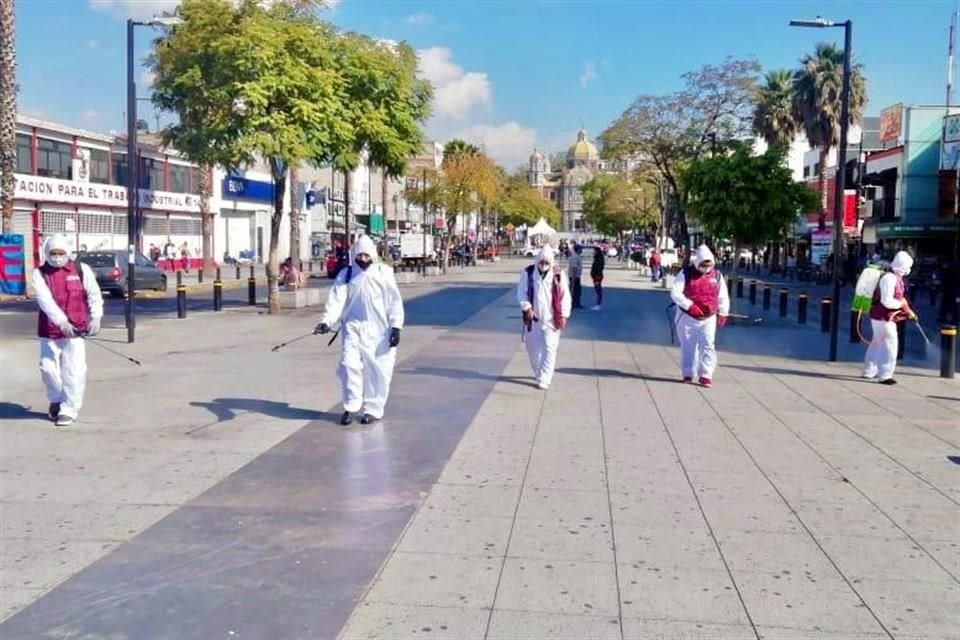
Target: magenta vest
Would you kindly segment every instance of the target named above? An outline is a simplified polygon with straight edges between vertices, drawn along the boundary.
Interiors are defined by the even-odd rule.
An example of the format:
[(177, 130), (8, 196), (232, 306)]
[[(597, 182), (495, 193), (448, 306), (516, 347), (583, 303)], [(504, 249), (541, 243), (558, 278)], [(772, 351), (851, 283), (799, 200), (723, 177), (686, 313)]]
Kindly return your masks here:
[[(81, 333), (88, 330), (90, 318), (87, 297), (82, 278), (80, 265), (70, 260), (63, 268), (54, 268), (46, 262), (39, 268), (56, 304), (64, 311), (72, 325)], [(38, 320), (38, 336), (42, 338), (61, 339), (65, 337), (59, 328), (41, 310)]]
[(684, 271), (685, 282), (684, 287), (684, 296), (696, 303), (704, 312), (706, 318), (717, 314), (719, 303), (719, 294), (720, 278), (715, 268), (705, 275), (697, 269), (692, 267), (687, 267)]
[[(896, 314), (899, 313), (900, 309), (891, 310), (884, 306), (881, 302), (879, 282), (874, 292), (870, 312), (870, 319), (887, 322), (891, 321)], [(905, 297), (905, 287), (902, 276), (891, 271), (887, 273), (894, 273), (897, 279), (897, 282), (895, 287), (894, 298), (902, 301)]]

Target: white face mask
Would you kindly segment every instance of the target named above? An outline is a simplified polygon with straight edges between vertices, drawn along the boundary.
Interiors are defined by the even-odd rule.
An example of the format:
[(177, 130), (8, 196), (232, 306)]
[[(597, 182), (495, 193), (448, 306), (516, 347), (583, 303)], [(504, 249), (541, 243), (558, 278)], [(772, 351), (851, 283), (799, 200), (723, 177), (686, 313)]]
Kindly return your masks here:
[(65, 266), (68, 262), (68, 258), (65, 254), (63, 255), (50, 255), (47, 261), (52, 266), (56, 268), (61, 268)]
[(710, 272), (713, 268), (713, 266), (711, 265), (705, 265), (707, 266), (700, 265), (702, 266), (698, 266), (698, 269), (701, 273), (706, 274)]

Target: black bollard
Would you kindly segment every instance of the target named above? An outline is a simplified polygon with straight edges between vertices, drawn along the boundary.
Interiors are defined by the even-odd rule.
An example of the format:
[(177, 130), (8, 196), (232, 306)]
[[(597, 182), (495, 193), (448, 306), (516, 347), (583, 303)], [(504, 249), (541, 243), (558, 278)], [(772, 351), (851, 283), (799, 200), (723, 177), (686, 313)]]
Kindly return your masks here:
[(749, 288), (749, 299), (751, 305), (756, 305), (757, 284), (756, 280), (751, 280)]
[(728, 296), (732, 296), (734, 291), (734, 282), (735, 278), (731, 277), (726, 280)]
[(743, 278), (737, 279), (736, 288), (736, 297), (740, 300), (743, 296)]
[(829, 298), (823, 298), (821, 301), (821, 319), (820, 317), (821, 332), (826, 333), (830, 332), (831, 310), (832, 300)]
[(205, 265), (201, 266), (197, 271), (197, 282), (202, 284), (203, 280), (203, 273)]
[(252, 306), (256, 306), (256, 281), (254, 273), (254, 267), (252, 264), (250, 267), (250, 275), (248, 279), (248, 305)]
[(178, 319), (182, 319), (186, 317), (187, 312), (186, 305), (186, 288), (182, 281), (182, 272), (178, 270), (177, 275), (176, 293), (177, 301), (177, 315)]
[(763, 311), (769, 311), (771, 304), (771, 287), (765, 284), (763, 292)]
[(803, 293), (798, 296), (798, 323), (804, 326), (807, 322), (807, 316), (808, 298), (807, 294)]
[(237, 280), (241, 280), (241, 269), (239, 264), (238, 263), (235, 267), (235, 275)]
[(781, 288), (779, 292), (779, 317), (783, 318), (787, 317), (788, 313), (788, 290), (785, 288)]
[(944, 326), (940, 328), (941, 350), (940, 377), (950, 379), (955, 378), (956, 366), (956, 350), (957, 330), (957, 326)]
[(853, 344), (860, 342), (859, 327), (860, 317), (861, 315), (859, 311), (851, 309), (850, 314), (850, 323), (849, 342)]
[(898, 338), (897, 361), (902, 361), (904, 356), (905, 349), (906, 327), (906, 322), (898, 322), (896, 323)]
[(216, 270), (216, 276), (213, 285), (213, 301), (214, 311), (218, 311), (222, 310), (222, 288), (223, 284), (221, 280), (221, 271), (219, 267)]

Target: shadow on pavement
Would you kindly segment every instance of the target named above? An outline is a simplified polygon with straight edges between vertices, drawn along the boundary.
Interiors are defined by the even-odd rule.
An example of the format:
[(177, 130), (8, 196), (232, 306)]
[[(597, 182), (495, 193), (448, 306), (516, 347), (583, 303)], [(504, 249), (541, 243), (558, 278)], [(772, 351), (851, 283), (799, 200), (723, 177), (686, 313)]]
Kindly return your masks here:
[(637, 374), (618, 370), (568, 367), (558, 367), (555, 373), (571, 375), (578, 375), (590, 377), (613, 378), (628, 378), (647, 381), (675, 383), (682, 383), (681, 378), (671, 378), (642, 374)]
[(456, 379), (477, 380), (491, 380), (497, 382), (503, 382), (536, 388), (536, 384), (531, 378), (501, 375), (497, 376), (485, 374), (469, 370), (439, 367), (418, 367), (414, 369), (400, 369), (396, 373), (433, 376)]
[(956, 397), (952, 397), (936, 395), (928, 395), (927, 397), (932, 399), (941, 400), (945, 400), (949, 401), (960, 402), (960, 398)]
[(0, 402), (0, 420), (30, 420), (41, 419), (48, 420), (46, 412), (34, 411), (31, 407), (9, 402)]
[(287, 403), (247, 398), (217, 398), (209, 402), (189, 402), (190, 406), (205, 408), (216, 416), (216, 421), (188, 430), (188, 434), (230, 421), (245, 413), (257, 413), (274, 418), (303, 421), (326, 420), (332, 420), (336, 417), (331, 413), (302, 408), (292, 407)]
[(955, 464), (960, 465), (960, 456), (947, 456), (947, 459), (951, 462)]
[(762, 373), (776, 375), (787, 375), (823, 379), (856, 381), (863, 380), (860, 376), (844, 375), (833, 375), (825, 374), (820, 372), (796, 369), (788, 369), (773, 367), (751, 366), (728, 364), (724, 364), (723, 368), (730, 369), (734, 369), (758, 373)]

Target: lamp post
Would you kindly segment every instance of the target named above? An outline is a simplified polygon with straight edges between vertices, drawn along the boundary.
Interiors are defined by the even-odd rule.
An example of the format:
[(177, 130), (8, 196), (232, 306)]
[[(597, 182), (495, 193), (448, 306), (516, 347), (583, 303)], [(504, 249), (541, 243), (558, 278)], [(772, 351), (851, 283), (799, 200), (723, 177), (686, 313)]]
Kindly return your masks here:
[(125, 305), (125, 319), (128, 343), (135, 342), (135, 286), (136, 282), (135, 265), (137, 234), (137, 217), (139, 177), (139, 164), (137, 154), (137, 106), (134, 52), (134, 26), (172, 26), (182, 23), (181, 18), (172, 17), (158, 17), (145, 21), (127, 20), (127, 163), (128, 167), (127, 178), (127, 196), (128, 256), (127, 293)]
[(844, 50), (840, 124), (840, 134), (835, 182), (834, 207), (833, 270), (833, 302), (831, 310), (829, 361), (834, 362), (838, 360), (838, 339), (841, 255), (841, 250), (843, 227), (846, 153), (847, 149), (848, 137), (852, 36), (852, 20), (837, 22), (826, 20), (818, 16), (813, 20), (791, 20), (789, 26), (819, 28), (844, 28)]

